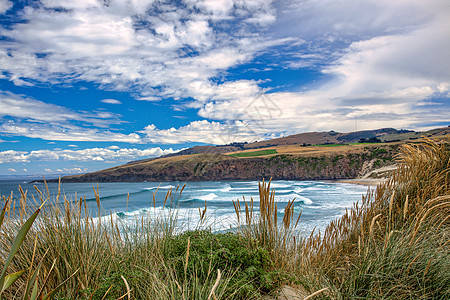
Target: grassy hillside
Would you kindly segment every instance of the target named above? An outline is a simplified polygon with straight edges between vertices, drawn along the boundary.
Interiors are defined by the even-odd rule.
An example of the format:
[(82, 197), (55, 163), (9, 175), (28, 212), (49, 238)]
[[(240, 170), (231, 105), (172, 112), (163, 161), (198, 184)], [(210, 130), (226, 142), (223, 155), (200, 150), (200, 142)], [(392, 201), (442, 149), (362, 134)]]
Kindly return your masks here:
[(244, 148), (248, 149), (261, 148), (285, 145), (312, 145), (335, 144), (346, 144), (357, 143), (362, 139), (377, 138), (382, 142), (405, 141), (410, 141), (419, 139), (424, 136), (427, 137), (443, 137), (450, 134), (450, 127), (444, 127), (422, 132), (417, 132), (406, 130), (397, 130), (392, 128), (388, 128), (373, 130), (359, 131), (346, 133), (342, 133), (333, 131), (325, 132), (315, 132), (303, 133), (280, 138), (252, 143), (245, 145)]
[[(434, 138), (443, 138), (450, 133), (450, 127), (434, 129), (423, 133), (389, 128), (374, 130), (345, 133), (334, 132), (304, 133), (276, 139), (254, 143), (234, 143), (223, 146), (196, 146), (170, 155), (131, 162), (123, 165), (87, 174), (63, 177), (63, 182), (98, 182), (177, 181), (232, 180), (257, 180), (262, 177), (271, 177), (275, 179), (298, 180), (308, 180), (321, 179), (325, 180), (344, 179), (352, 179), (378, 168), (393, 164), (393, 156), (397, 151), (398, 147), (406, 142), (420, 142), (423, 134)], [(372, 139), (389, 142), (366, 143)], [(316, 167), (311, 169), (311, 164)]]
[(247, 157), (264, 156), (278, 153), (276, 149), (269, 149), (267, 150), (251, 151), (241, 152), (229, 154), (228, 155), (235, 157)]
[[(160, 158), (166, 158), (170, 157), (197, 154), (219, 154), (250, 151), (255, 151), (255, 149), (289, 146), (300, 147), (305, 147), (313, 145), (334, 147), (330, 145), (359, 145), (362, 139), (378, 138), (382, 142), (408, 142), (415, 141), (423, 137), (442, 138), (450, 134), (450, 127), (444, 127), (422, 132), (418, 132), (406, 130), (397, 130), (392, 128), (388, 128), (373, 130), (360, 131), (345, 133), (341, 133), (333, 131), (325, 132), (313, 132), (297, 134), (281, 138), (251, 143), (232, 143), (228, 145), (204, 146), (195, 146), (191, 148), (183, 150), (179, 152), (163, 156)], [(150, 158), (129, 162), (128, 164), (142, 163), (155, 160), (159, 158)]]
[(396, 143), (387, 143), (344, 145), (337, 147), (309, 146), (289, 145), (272, 147), (259, 150), (243, 150), (230, 152), (222, 154), (195, 154), (174, 156), (127, 164), (87, 174), (63, 177), (62, 182), (103, 182), (132, 181), (186, 181), (219, 180), (257, 180), (263, 177), (284, 180), (345, 179), (354, 178), (375, 168), (393, 164), (393, 157), (401, 143)]
[[(259, 212), (255, 210), (253, 201), (233, 203), (240, 225), (233, 233), (211, 234), (207, 229), (179, 234), (175, 233), (176, 211), (167, 211), (156, 218), (141, 219), (133, 226), (124, 226), (114, 219), (95, 222), (89, 215), (83, 197), (74, 203), (65, 202), (63, 207), (46, 205), (43, 212), (32, 226), (10, 266), (5, 271), (9, 274), (23, 269), (25, 273), (2, 294), (7, 299), (21, 299), (30, 282), (32, 274), (36, 274), (36, 290), (45, 294), (68, 278), (54, 298), (63, 299), (259, 299), (268, 294), (276, 295), (280, 286), (291, 285), (300, 298), (313, 294), (316, 299), (449, 299), (450, 295), (450, 217), (450, 147), (448, 142), (429, 140), (420, 144), (402, 146), (398, 158), (400, 165), (391, 178), (366, 195), (361, 202), (339, 219), (331, 223), (324, 232), (317, 232), (309, 237), (298, 236), (296, 228), (301, 225), (301, 220), (292, 220), (293, 201), (285, 207), (283, 216), (279, 217), (275, 192), (266, 181), (260, 184)], [(27, 193), (23, 191), (19, 211), (7, 213), (0, 232), (0, 268), (4, 264), (19, 228), (31, 214)], [(199, 211), (202, 220), (208, 216), (208, 206)], [(167, 199), (178, 194), (181, 187), (168, 193)], [(48, 198), (42, 190), (40, 202)], [(15, 207), (9, 204), (4, 207), (9, 211)], [(100, 200), (96, 190), (98, 205)]]

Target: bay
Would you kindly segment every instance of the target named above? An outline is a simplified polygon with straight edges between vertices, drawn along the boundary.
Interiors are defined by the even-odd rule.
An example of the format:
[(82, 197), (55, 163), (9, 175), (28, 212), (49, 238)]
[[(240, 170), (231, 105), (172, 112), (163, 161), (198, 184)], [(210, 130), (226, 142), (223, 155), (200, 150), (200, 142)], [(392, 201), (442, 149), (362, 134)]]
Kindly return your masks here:
[[(114, 219), (124, 223), (132, 223), (144, 216), (154, 217), (169, 212), (171, 205), (177, 213), (178, 219), (178, 227), (180, 231), (196, 229), (199, 225), (200, 219), (198, 208), (202, 209), (207, 205), (206, 219), (202, 228), (208, 227), (215, 231), (227, 230), (236, 226), (237, 221), (232, 200), (248, 201), (253, 197), (256, 210), (259, 206), (258, 181), (232, 181), (212, 182), (188, 182), (180, 196), (180, 191), (185, 182), (179, 182), (99, 183), (99, 191), (101, 202), (101, 218)], [(282, 219), (285, 205), (294, 198), (294, 220), (301, 211), (300, 230), (303, 234), (309, 234), (315, 227), (323, 232), (329, 222), (343, 215), (346, 209), (351, 208), (354, 203), (361, 200), (362, 196), (367, 193), (367, 187), (353, 184), (335, 182), (313, 181), (272, 181), (271, 188), (275, 189), (275, 199), (278, 205), (278, 218)], [(98, 185), (90, 183), (66, 183), (61, 185), (61, 193), (71, 202), (76, 201), (81, 197), (85, 198), (92, 216), (98, 217), (97, 206), (93, 189)], [(46, 189), (44, 183), (32, 183), (16, 180), (1, 180), (0, 185), (0, 194), (7, 197), (12, 192), (15, 199), (20, 198), (19, 185), (28, 192), (28, 204), (33, 197), (39, 199), (35, 186), (44, 193)], [(48, 186), (52, 201), (57, 197), (58, 183), (49, 183)], [(165, 195), (172, 188), (172, 195), (164, 205)], [(153, 196), (154, 192), (157, 205), (153, 206)], [(64, 200), (61, 196), (60, 202)]]

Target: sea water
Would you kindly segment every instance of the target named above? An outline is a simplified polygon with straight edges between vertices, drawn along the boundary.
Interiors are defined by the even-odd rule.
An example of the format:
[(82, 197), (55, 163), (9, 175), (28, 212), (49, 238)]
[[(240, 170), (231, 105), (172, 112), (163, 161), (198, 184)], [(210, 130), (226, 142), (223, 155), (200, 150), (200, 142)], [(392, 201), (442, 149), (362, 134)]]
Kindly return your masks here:
[[(114, 219), (125, 224), (140, 220), (143, 216), (152, 218), (166, 214), (170, 211), (177, 213), (179, 231), (198, 229), (200, 222), (199, 207), (202, 211), (207, 205), (206, 217), (201, 224), (203, 228), (209, 228), (213, 231), (223, 231), (237, 226), (237, 220), (233, 200), (240, 199), (242, 209), (244, 198), (247, 202), (253, 197), (255, 210), (259, 210), (258, 181), (215, 181), (213, 182), (188, 182), (180, 196), (180, 191), (185, 182), (166, 182), (160, 183), (150, 182), (128, 183), (99, 183), (99, 191), (101, 203), (101, 218)], [(271, 188), (275, 189), (275, 198), (278, 209), (278, 220), (282, 220), (284, 208), (288, 202), (294, 199), (294, 221), (301, 212), (299, 230), (304, 234), (309, 234), (314, 228), (323, 231), (329, 222), (343, 215), (346, 209), (351, 208), (354, 203), (360, 201), (368, 188), (364, 186), (344, 183), (316, 181), (272, 181)], [(66, 196), (68, 201), (76, 201), (81, 197), (85, 198), (92, 215), (97, 217), (98, 211), (93, 188), (98, 184), (86, 183), (64, 183), (61, 187), (61, 194)], [(35, 186), (44, 193), (46, 189), (43, 183), (32, 183), (16, 181), (0, 181), (0, 195), (9, 196), (12, 192), (16, 199), (20, 197), (19, 184), (23, 190), (28, 190), (28, 199), (39, 199)], [(49, 192), (54, 202), (58, 191), (58, 183), (48, 183)], [(172, 188), (172, 195), (164, 205), (166, 193)], [(156, 202), (154, 207), (153, 200), (154, 193)], [(62, 196), (59, 201), (64, 201)]]

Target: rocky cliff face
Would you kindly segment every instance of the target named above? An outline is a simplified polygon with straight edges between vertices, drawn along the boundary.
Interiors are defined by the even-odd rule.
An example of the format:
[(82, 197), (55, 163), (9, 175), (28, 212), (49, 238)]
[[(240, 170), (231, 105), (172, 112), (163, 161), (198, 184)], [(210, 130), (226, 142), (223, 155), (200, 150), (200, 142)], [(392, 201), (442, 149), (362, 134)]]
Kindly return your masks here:
[(147, 162), (121, 166), (83, 175), (62, 177), (63, 182), (105, 182), (164, 181), (203, 181), (238, 180), (260, 180), (264, 178), (272, 178), (276, 180), (330, 180), (355, 178), (361, 175), (362, 169), (366, 173), (372, 169), (391, 164), (393, 152), (384, 149), (343, 155), (308, 157), (292, 155), (277, 155), (268, 157), (239, 158), (218, 154), (200, 154), (160, 159)]

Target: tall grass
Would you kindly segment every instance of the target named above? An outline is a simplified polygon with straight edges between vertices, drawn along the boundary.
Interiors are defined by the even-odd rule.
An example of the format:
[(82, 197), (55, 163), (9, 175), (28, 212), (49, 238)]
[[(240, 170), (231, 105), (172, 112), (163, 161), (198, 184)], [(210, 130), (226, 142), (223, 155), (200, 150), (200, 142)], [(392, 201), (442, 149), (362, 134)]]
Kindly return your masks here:
[[(71, 202), (59, 193), (52, 205), (47, 205), (34, 225), (29, 232), (9, 269), (10, 273), (28, 268), (31, 261), (42, 261), (42, 271), (38, 274), (39, 280), (46, 280), (45, 291), (50, 291), (70, 277), (57, 296), (60, 299), (227, 299), (235, 298), (246, 299), (258, 298), (262, 292), (273, 290), (270, 271), (272, 265), (268, 251), (261, 247), (247, 247), (252, 242), (247, 240), (243, 243), (243, 237), (231, 233), (225, 234), (213, 234), (206, 230), (182, 233), (176, 232), (177, 224), (177, 209), (166, 209), (155, 217), (143, 217), (127, 224), (111, 216), (100, 218), (91, 216), (89, 207), (84, 197)], [(14, 239), (14, 233), (18, 231), (30, 213), (32, 206), (26, 192), (22, 191), (19, 201), (20, 205), (14, 212), (15, 205), (11, 205), (4, 226), (0, 232), (0, 265), (1, 267)], [(6, 291), (7, 299), (22, 299), (26, 288), (25, 280), (19, 278), (13, 287)], [(172, 203), (174, 194), (171, 190), (166, 194), (165, 203)], [(94, 189), (100, 213), (100, 197), (98, 189)], [(199, 212), (205, 217), (206, 208)], [(57, 205), (60, 196), (63, 203)], [(49, 197), (41, 192), (43, 198)]]
[(448, 141), (440, 141), (426, 140), (423, 144), (403, 146), (398, 156), (399, 168), (388, 181), (379, 185), (375, 191), (369, 191), (360, 204), (356, 205), (341, 218), (330, 223), (323, 234), (310, 237), (303, 246), (297, 259), (296, 273), (310, 284), (306, 286), (310, 291), (325, 286), (330, 287), (326, 297), (334, 299), (346, 298), (395, 299), (450, 299), (450, 246), (448, 239), (450, 232), (450, 153)]
[[(8, 274), (28, 269), (31, 260), (43, 262), (38, 280), (48, 280), (43, 290), (50, 291), (66, 279), (70, 278), (56, 296), (60, 299), (243, 299), (260, 298), (263, 294), (272, 293), (283, 284), (290, 284), (302, 290), (311, 299), (450, 299), (450, 293), (450, 192), (450, 152), (448, 142), (428, 140), (420, 145), (404, 145), (398, 156), (399, 167), (390, 179), (370, 192), (341, 218), (330, 223), (324, 232), (314, 232), (308, 237), (298, 237), (296, 228), (300, 219), (293, 219), (293, 199), (284, 208), (284, 213), (280, 216), (274, 189), (270, 188), (270, 181), (259, 184), (259, 209), (255, 208), (253, 199), (234, 201), (238, 226), (235, 232), (214, 234), (207, 230), (178, 233), (176, 209), (151, 218), (144, 217), (127, 226), (116, 219), (96, 218), (91, 217), (85, 198), (70, 202), (58, 193), (55, 200), (62, 199), (62, 205), (47, 205), (31, 229), (8, 270)], [(0, 233), (0, 267), (4, 265), (6, 257), (16, 233), (33, 211), (26, 192), (21, 191), (18, 211), (11, 211), (12, 205)], [(25, 277), (17, 280), (7, 292), (8, 299), (21, 298), (26, 286)], [(199, 213), (201, 221), (206, 218), (207, 204)], [(176, 194), (169, 191), (164, 202), (172, 201), (171, 197)], [(100, 195), (97, 187), (96, 192), (97, 204), (100, 210)]]

